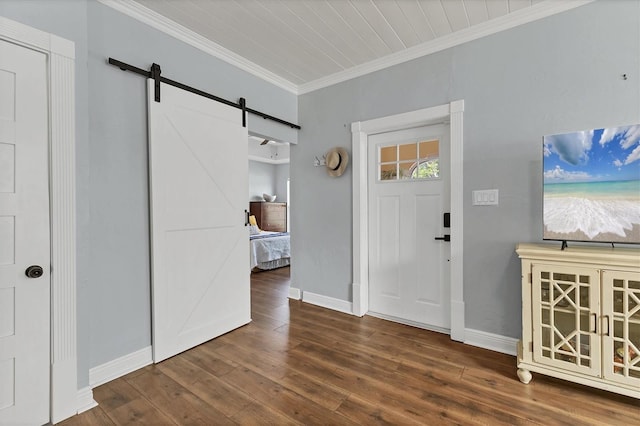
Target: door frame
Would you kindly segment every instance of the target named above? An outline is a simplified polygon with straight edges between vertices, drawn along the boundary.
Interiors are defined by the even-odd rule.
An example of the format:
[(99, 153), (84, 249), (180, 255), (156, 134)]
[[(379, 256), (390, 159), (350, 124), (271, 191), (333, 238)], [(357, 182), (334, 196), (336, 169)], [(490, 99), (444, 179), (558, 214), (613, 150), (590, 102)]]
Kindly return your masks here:
[(75, 46), (73, 42), (0, 16), (0, 39), (47, 55), (48, 111), (49, 126), (48, 133), (50, 208), (51, 283), (51, 308), (50, 328), (51, 332), (50, 369), (51, 384), (50, 393), (50, 420), (55, 423), (78, 413), (79, 404), (85, 403), (78, 391), (77, 378), (78, 369), (77, 364), (76, 272), (75, 129)]
[(447, 104), (365, 121), (354, 122), (351, 126), (352, 135), (353, 195), (353, 242), (353, 262), (352, 305), (353, 315), (364, 316), (369, 308), (369, 249), (368, 226), (369, 219), (368, 196), (368, 162), (367, 149), (369, 141), (369, 135), (441, 123), (448, 120), (450, 128), (450, 152), (451, 240), (451, 255), (449, 264), (451, 285), (451, 324), (450, 335), (452, 340), (464, 342), (465, 332), (463, 288), (463, 124), (464, 100), (458, 100)]

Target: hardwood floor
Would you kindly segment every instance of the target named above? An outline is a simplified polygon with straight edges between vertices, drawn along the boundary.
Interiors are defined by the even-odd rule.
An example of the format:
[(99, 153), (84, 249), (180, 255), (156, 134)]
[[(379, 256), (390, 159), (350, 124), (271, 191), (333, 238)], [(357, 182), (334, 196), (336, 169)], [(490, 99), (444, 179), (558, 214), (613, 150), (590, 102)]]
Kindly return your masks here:
[(372, 317), (359, 318), (288, 299), (289, 267), (252, 275), (252, 323), (158, 364), (144, 368), (94, 389), (94, 397), (100, 406), (60, 423), (65, 426), (146, 424), (150, 425), (307, 424), (349, 425), (356, 424), (420, 424), (425, 425), (458, 424), (512, 425), (527, 424), (560, 425), (640, 425), (640, 401), (535, 374), (530, 385), (522, 385), (517, 378), (514, 357), (453, 342), (445, 335), (396, 324)]

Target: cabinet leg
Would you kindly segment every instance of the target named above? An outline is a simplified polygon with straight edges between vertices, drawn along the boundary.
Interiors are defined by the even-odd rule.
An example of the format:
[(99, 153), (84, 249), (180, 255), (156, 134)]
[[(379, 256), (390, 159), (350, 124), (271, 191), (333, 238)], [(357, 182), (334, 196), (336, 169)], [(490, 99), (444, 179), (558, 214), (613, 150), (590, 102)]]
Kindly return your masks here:
[(530, 371), (525, 369), (520, 368), (517, 372), (518, 377), (520, 381), (524, 384), (528, 384), (531, 380), (532, 379), (532, 375)]

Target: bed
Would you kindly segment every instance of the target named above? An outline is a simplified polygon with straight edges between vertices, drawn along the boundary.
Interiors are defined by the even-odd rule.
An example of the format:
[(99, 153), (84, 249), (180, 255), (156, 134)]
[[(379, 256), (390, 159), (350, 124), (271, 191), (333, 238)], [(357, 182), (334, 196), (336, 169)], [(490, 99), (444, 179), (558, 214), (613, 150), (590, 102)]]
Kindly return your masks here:
[(250, 270), (254, 271), (274, 269), (290, 265), (290, 237), (288, 232), (278, 232), (260, 231), (259, 233), (250, 235)]

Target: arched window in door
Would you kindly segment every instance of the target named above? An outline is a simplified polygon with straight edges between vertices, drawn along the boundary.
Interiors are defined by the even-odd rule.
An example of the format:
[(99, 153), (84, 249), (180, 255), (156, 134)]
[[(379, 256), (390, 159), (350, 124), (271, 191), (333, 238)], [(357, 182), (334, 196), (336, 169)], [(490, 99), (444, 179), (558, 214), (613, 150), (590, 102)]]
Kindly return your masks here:
[(378, 150), (378, 179), (381, 181), (401, 181), (427, 179), (437, 179), (440, 177), (439, 158), (439, 139), (429, 140), (407, 141), (403, 143), (396, 143), (380, 146)]

